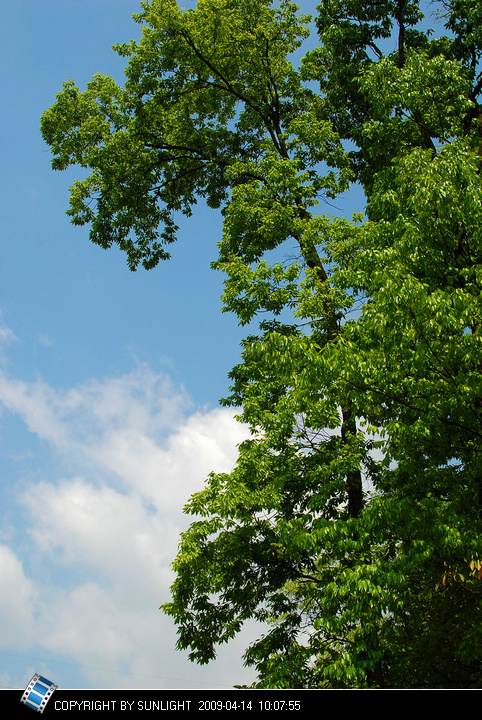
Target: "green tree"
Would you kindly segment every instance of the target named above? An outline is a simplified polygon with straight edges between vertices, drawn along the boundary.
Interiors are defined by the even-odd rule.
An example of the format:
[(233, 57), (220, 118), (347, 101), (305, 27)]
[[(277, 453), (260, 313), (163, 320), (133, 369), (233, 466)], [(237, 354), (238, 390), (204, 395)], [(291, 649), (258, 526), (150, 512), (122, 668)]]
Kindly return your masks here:
[[(258, 669), (257, 687), (469, 687), (480, 683), (482, 667), (481, 595), (482, 479), (482, 363), (481, 288), (482, 281), (481, 92), (481, 3), (459, 0), (438, 3), (447, 35), (433, 38), (419, 2), (407, 0), (323, 0), (317, 9), (318, 45), (294, 68), (291, 57), (309, 35), (309, 19), (287, 0), (199, 0), (195, 10), (180, 10), (173, 0), (141, 2), (142, 40), (115, 47), (128, 61), (124, 88), (98, 74), (83, 93), (69, 80), (41, 121), (42, 136), (52, 149), (55, 170), (78, 164), (91, 173), (72, 187), (69, 214), (75, 224), (90, 224), (90, 239), (106, 249), (116, 242), (126, 253), (130, 269), (155, 267), (176, 237), (175, 211), (190, 215), (199, 197), (223, 214), (223, 233), (213, 267), (225, 273), (224, 311), (234, 312), (242, 326), (261, 318), (258, 333), (244, 339), (241, 363), (232, 370), (230, 395), (224, 400), (252, 430), (231, 473), (210, 475), (203, 490), (192, 497), (186, 509), (195, 518), (181, 539), (171, 600), (162, 606), (178, 625), (178, 647), (203, 664), (251, 618), (263, 623), (261, 638), (245, 651), (245, 661)], [(316, 212), (321, 200), (333, 198), (360, 182), (367, 206), (350, 220)]]

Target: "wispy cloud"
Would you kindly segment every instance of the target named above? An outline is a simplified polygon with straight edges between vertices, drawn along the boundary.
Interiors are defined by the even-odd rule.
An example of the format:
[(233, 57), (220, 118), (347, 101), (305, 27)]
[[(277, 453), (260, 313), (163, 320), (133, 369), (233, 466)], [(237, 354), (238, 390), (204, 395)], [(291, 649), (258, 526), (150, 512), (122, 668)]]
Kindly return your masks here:
[(18, 341), (18, 339), (12, 330), (8, 327), (3, 318), (1, 311), (0, 312), (0, 363), (4, 364), (6, 360), (6, 356), (5, 351), (10, 345)]

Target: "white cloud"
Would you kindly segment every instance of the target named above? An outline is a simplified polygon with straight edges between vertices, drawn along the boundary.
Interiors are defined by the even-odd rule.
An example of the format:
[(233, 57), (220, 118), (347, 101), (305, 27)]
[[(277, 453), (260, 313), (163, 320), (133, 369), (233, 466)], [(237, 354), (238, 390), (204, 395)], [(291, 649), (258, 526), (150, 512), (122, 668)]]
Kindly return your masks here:
[(23, 649), (28, 646), (34, 633), (34, 622), (33, 613), (36, 593), (34, 585), (25, 575), (22, 564), (11, 549), (5, 545), (0, 545), (0, 575), (1, 579), (0, 588), (1, 643), (5, 646), (14, 645), (18, 648)]
[(8, 345), (18, 340), (14, 333), (6, 324), (0, 311), (0, 344)]
[(6, 361), (6, 357), (4, 351), (4, 349), (18, 341), (18, 339), (10, 328), (6, 324), (4, 320), (0, 310), (0, 361), (3, 365)]
[(79, 387), (66, 390), (56, 390), (40, 379), (32, 384), (9, 378), (4, 374), (0, 374), (0, 400), (10, 411), (20, 414), (30, 431), (49, 443), (58, 451), (64, 453), (81, 452), (84, 457), (89, 456), (89, 447), (98, 445), (99, 433), (103, 435), (117, 431), (134, 429), (137, 434), (153, 437), (170, 430), (182, 421), (188, 400), (185, 394), (174, 392), (166, 376), (153, 374), (146, 366), (141, 366), (130, 374), (117, 378), (109, 378), (103, 381), (93, 380)]
[(186, 677), (202, 682), (215, 677), (219, 687), (246, 680), (240, 659), (245, 643), (222, 649), (223, 662), (199, 669), (174, 650), (175, 632), (172, 622), (159, 611), (159, 605), (169, 599), (169, 587), (174, 577), (169, 567), (176, 553), (180, 533), (190, 520), (182, 515), (182, 507), (192, 493), (202, 488), (209, 471), (230, 471), (236, 462), (236, 445), (246, 437), (248, 431), (235, 420), (231, 410), (219, 408), (193, 412), (186, 393), (174, 390), (168, 378), (142, 365), (123, 377), (94, 380), (79, 387), (59, 391), (41, 380), (29, 384), (0, 374), (0, 401), (10, 412), (22, 418), (30, 436), (44, 441), (56, 457), (58, 472), (55, 477), (42, 475), (42, 467), (35, 467), (35, 481), (18, 484), (17, 497), (23, 522), (11, 543), (0, 546), (0, 565), (3, 575), (0, 603), (0, 647), (13, 651), (30, 646), (43, 648), (52, 657), (61, 656), (83, 667), (82, 674), (95, 687), (182, 687)]

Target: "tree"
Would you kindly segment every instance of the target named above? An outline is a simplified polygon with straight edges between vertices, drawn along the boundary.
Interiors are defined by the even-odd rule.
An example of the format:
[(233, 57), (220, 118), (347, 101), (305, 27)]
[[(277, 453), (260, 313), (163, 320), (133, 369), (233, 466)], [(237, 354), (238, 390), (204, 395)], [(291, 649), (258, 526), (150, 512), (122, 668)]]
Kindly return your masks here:
[[(245, 661), (258, 669), (257, 687), (468, 687), (480, 683), (482, 667), (481, 595), (482, 481), (482, 339), (481, 332), (482, 228), (480, 65), (482, 30), (480, 2), (453, 0), (439, 4), (449, 35), (432, 38), (419, 2), (408, 0), (323, 0), (317, 9), (318, 46), (306, 54), (297, 70), (289, 59), (309, 35), (308, 18), (287, 0), (199, 0), (195, 10), (181, 11), (173, 0), (141, 2), (142, 40), (115, 47), (128, 61), (124, 88), (98, 74), (83, 93), (69, 80), (41, 121), (42, 136), (52, 149), (55, 170), (78, 164), (92, 172), (72, 187), (69, 214), (75, 224), (90, 224), (90, 239), (106, 249), (116, 242), (126, 253), (129, 267), (150, 269), (169, 256), (165, 246), (175, 240), (174, 212), (190, 215), (199, 197), (223, 214), (223, 233), (213, 267), (225, 273), (224, 307), (244, 326), (261, 317), (258, 334), (245, 338), (241, 363), (232, 370), (230, 395), (224, 400), (252, 430), (230, 474), (211, 474), (204, 489), (192, 497), (185, 511), (196, 517), (181, 539), (171, 600), (162, 606), (178, 625), (178, 648), (190, 650), (190, 659), (204, 664), (215, 657), (216, 645), (231, 640), (249, 618), (264, 623), (261, 638), (245, 651)], [(318, 214), (317, 205), (347, 190), (356, 181), (366, 194), (366, 209), (350, 219)]]

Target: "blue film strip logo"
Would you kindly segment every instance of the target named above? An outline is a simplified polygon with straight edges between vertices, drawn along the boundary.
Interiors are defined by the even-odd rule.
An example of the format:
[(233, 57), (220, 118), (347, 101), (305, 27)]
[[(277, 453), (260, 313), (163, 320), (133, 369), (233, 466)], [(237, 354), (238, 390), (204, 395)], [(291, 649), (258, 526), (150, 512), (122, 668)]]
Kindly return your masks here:
[(43, 712), (50, 698), (58, 686), (38, 674), (35, 674), (30, 681), (23, 694), (21, 700), (27, 706), (43, 714)]

